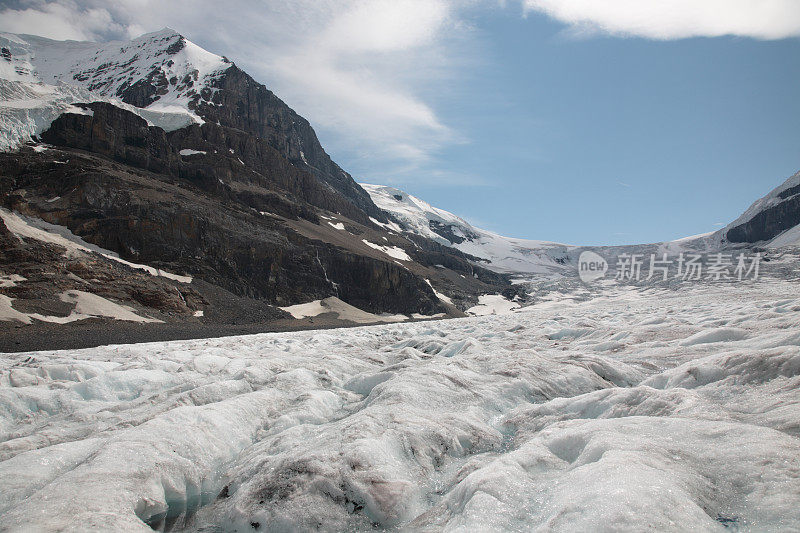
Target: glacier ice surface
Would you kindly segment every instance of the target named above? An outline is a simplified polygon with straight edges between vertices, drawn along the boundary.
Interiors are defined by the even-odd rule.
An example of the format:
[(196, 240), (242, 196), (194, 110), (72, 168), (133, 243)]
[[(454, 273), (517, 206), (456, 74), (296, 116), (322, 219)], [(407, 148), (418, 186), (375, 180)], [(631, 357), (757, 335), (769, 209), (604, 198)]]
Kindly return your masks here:
[(563, 295), (508, 314), (440, 321), (59, 351), (0, 355), (0, 513), (7, 530), (147, 531), (157, 529), (215, 531), (371, 530), (375, 528), (434, 531), (687, 531), (787, 531), (800, 529), (800, 296), (795, 282), (766, 279), (755, 283), (698, 285), (675, 290), (608, 286), (583, 301)]

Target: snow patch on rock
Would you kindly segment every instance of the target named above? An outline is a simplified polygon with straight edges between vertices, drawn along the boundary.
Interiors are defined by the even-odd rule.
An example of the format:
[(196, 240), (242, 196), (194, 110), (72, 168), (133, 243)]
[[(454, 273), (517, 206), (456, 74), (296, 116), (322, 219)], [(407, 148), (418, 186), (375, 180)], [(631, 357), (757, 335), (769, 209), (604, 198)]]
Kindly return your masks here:
[(373, 243), (365, 239), (362, 239), (362, 242), (371, 248), (378, 250), (395, 259), (406, 261), (411, 261), (410, 256), (403, 249), (396, 246), (381, 245)]
[(325, 299), (279, 308), (289, 313), (295, 318), (299, 319), (317, 316), (322, 314), (333, 313), (339, 320), (345, 320), (361, 324), (387, 322), (396, 322), (409, 319), (404, 315), (378, 315), (364, 311), (341, 300), (335, 297), (329, 297)]
[(97, 253), (108, 259), (125, 265), (138, 270), (142, 270), (153, 276), (159, 276), (183, 283), (192, 283), (192, 277), (172, 273), (146, 265), (130, 262), (119, 257), (116, 253), (86, 242), (71, 232), (68, 228), (48, 223), (42, 220), (12, 212), (4, 208), (0, 208), (0, 216), (8, 229), (21, 240), (32, 239), (51, 244), (57, 245), (65, 249), (65, 255), (72, 257), (81, 253)]

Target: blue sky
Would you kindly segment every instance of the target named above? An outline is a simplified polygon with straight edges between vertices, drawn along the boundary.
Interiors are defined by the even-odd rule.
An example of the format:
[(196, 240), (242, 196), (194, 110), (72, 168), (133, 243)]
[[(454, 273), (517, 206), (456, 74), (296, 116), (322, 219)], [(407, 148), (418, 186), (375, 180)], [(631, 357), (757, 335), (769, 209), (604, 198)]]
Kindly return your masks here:
[(392, 184), (488, 229), (510, 236), (594, 245), (661, 241), (717, 229), (800, 168), (800, 3), (796, 0), (355, 0), (228, 0), (223, 11), (216, 0), (0, 0), (0, 30), (43, 35), (53, 38), (104, 41), (129, 38), (169, 26), (210, 51), (228, 56), (312, 122), (329, 154), (359, 181)]
[[(695, 38), (667, 41), (607, 36), (576, 38), (564, 35), (564, 25), (536, 12), (522, 18), (509, 11), (498, 11), (475, 21), (485, 46), (486, 60), (472, 69), (436, 105), (444, 122), (456, 128), (468, 141), (443, 148), (436, 162), (453, 173), (476, 178), (473, 186), (431, 180), (398, 184), (412, 193), (502, 234), (584, 244), (608, 244), (660, 241), (713, 230), (733, 220), (750, 204), (800, 168), (800, 39), (766, 41), (737, 37)], [(359, 161), (348, 166), (358, 169)]]

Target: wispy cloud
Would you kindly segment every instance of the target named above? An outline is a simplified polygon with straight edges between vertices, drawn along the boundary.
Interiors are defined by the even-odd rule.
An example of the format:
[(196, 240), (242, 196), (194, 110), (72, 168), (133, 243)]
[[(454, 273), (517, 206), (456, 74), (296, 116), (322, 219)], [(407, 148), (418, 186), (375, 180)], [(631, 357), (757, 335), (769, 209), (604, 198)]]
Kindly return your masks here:
[(777, 39), (800, 36), (800, 2), (795, 0), (557, 0), (522, 0), (526, 10), (541, 12), (570, 25), (574, 33), (591, 34), (600, 32), (614, 35), (633, 36), (664, 40), (706, 36), (711, 37), (732, 35), (764, 39)]

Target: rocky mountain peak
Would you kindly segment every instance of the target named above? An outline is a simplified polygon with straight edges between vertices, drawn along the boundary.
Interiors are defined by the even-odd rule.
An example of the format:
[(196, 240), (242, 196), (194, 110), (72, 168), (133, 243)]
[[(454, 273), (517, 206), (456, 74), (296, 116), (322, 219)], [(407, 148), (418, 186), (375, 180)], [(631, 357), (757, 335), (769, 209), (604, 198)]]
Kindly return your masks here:
[(131, 41), (102, 43), (52, 40), (30, 35), (4, 35), (0, 37), (0, 44), (7, 52), (9, 62), (15, 62), (18, 75), (53, 85), (64, 84), (84, 88), (101, 97), (116, 98), (137, 107), (166, 111), (176, 108), (192, 108), (204, 95), (210, 98), (211, 92), (208, 88), (212, 81), (232, 65), (227, 59), (202, 49), (171, 28), (166, 28), (156, 32), (145, 34)]
[[(365, 223), (369, 217), (385, 222), (385, 216), (349, 175), (330, 158), (321, 145), (311, 125), (262, 84), (224, 57), (206, 51), (172, 29), (165, 28), (126, 42), (96, 43), (52, 40), (28, 35), (0, 34), (0, 46), (8, 50), (9, 61), (0, 60), (0, 78), (22, 82), (43, 82), (52, 86), (54, 92), (62, 92), (66, 87), (88, 91), (94, 100), (116, 101), (144, 110), (136, 113), (168, 131), (183, 127), (188, 123), (211, 123), (245, 132), (270, 145), (296, 167), (313, 175), (333, 191), (344, 196), (353, 205), (346, 213)], [(16, 118), (15, 135), (2, 144), (10, 145), (25, 137), (25, 133), (38, 135), (43, 128), (41, 124), (30, 124), (29, 113)], [(48, 113), (38, 113), (55, 119), (59, 107), (50, 102)], [(86, 102), (87, 98), (75, 99), (71, 93), (64, 98), (71, 102)], [(13, 92), (0, 86), (0, 94)]]

